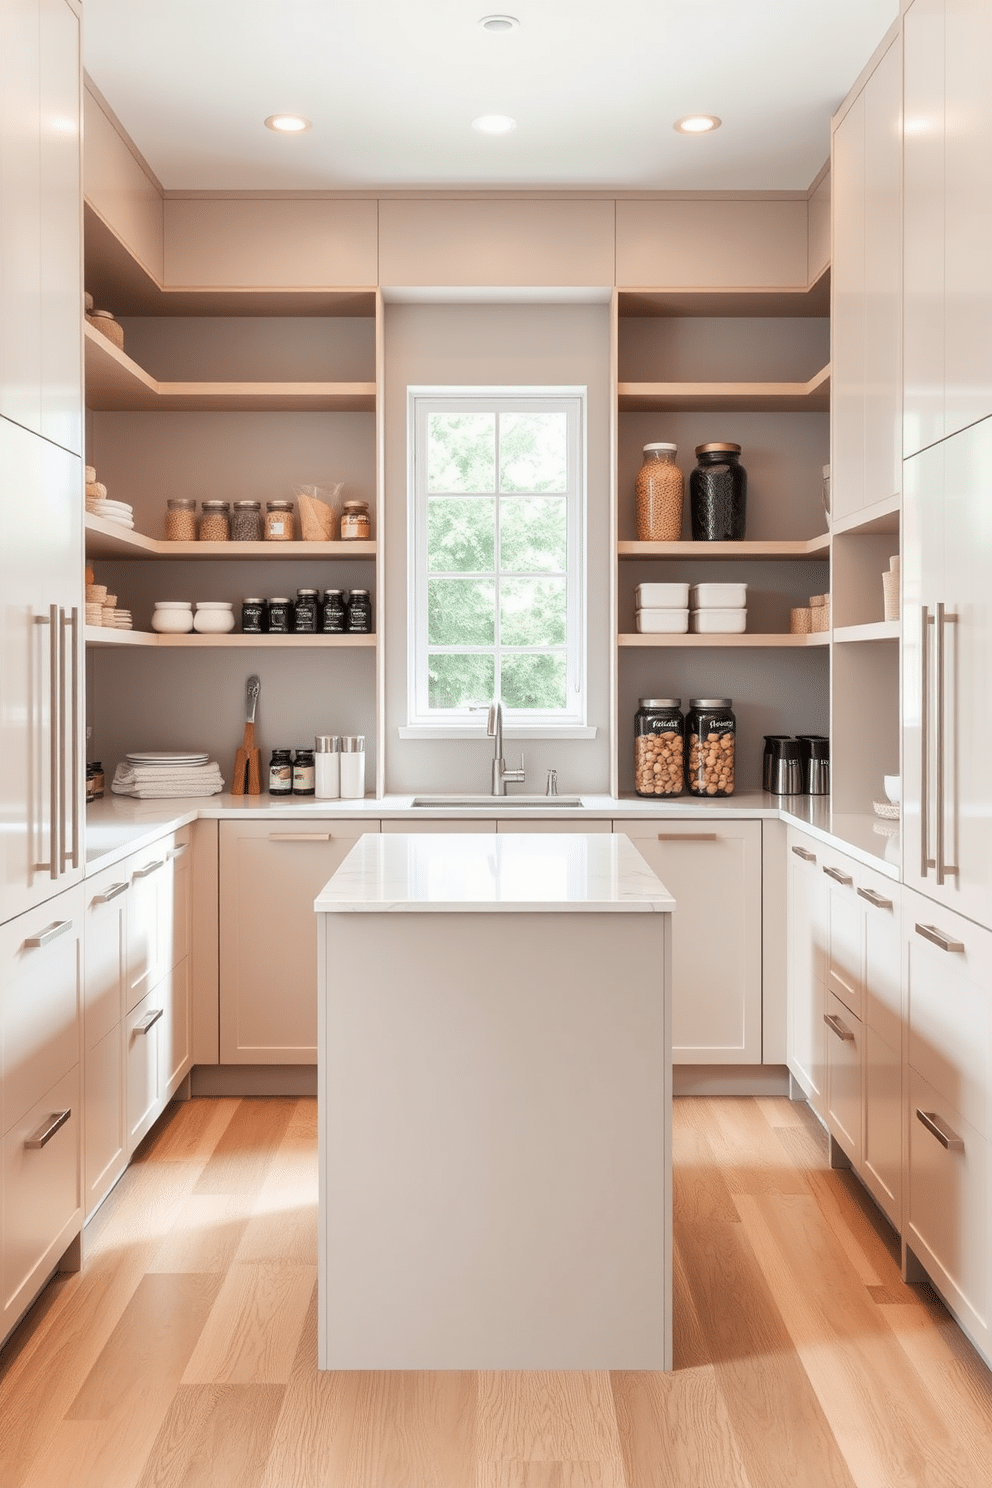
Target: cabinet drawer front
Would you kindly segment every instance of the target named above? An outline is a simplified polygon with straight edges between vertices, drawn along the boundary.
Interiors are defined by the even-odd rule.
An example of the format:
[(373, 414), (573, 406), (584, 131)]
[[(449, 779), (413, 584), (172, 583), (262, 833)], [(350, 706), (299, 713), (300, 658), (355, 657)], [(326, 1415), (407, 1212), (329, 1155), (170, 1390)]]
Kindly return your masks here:
[(125, 865), (116, 865), (85, 884), (86, 907), (83, 950), (84, 978), (84, 1020), (86, 1048), (93, 1048), (124, 1016), (125, 1009), (127, 966), (127, 907), (130, 890), (129, 875)]
[(127, 957), (128, 975), (127, 1008), (129, 1013), (152, 987), (156, 985), (169, 968), (172, 959), (174, 864), (172, 856), (173, 839), (168, 836), (128, 861), (130, 887), (128, 895), (127, 932)]
[(84, 1183), (84, 1205), (87, 1216), (94, 1210), (126, 1166), (123, 1029), (118, 1024), (97, 1044), (86, 1050), (84, 1070), (85, 1098)]
[[(829, 877), (827, 895), (828, 945), (827, 986), (858, 1018), (863, 1017), (864, 933), (864, 918), (862, 904), (857, 895), (853, 880), (843, 884)], [(834, 872), (846, 878), (854, 865), (835, 861), (833, 854), (825, 863), (824, 872)]]
[[(980, 1133), (916, 1072), (910, 1071), (909, 1100), (909, 1243), (953, 1306), (960, 1308), (973, 1327), (983, 1332), (988, 1326), (989, 1260), (987, 1143)], [(947, 1137), (960, 1139), (962, 1146), (946, 1146), (917, 1115), (918, 1110)]]
[(864, 922), (864, 1019), (897, 1051), (901, 1046), (902, 1003), (900, 886), (896, 883), (860, 870), (856, 881)]
[[(916, 924), (921, 902), (916, 895), (905, 925), (908, 1022), (908, 1061), (978, 1132), (988, 1135), (989, 1107), (989, 1083), (992, 1073), (990, 1056), (992, 983), (977, 957), (967, 955), (968, 946), (976, 947), (989, 938), (987, 933), (929, 904), (930, 917), (941, 933), (950, 932), (951, 942), (965, 945), (965, 953), (946, 951), (916, 932)], [(952, 939), (960, 933), (962, 941)]]
[(0, 937), (4, 975), (0, 1005), (3, 1031), (2, 1128), (4, 1132), (79, 1060), (81, 997), (81, 924), (84, 897), (78, 889), (51, 900), (45, 906), (6, 925)]
[(864, 1162), (862, 1176), (871, 1193), (897, 1230), (902, 1230), (901, 1200), (902, 1182), (902, 1127), (903, 1123), (902, 1064), (898, 1042), (893, 1048), (867, 1023), (864, 1028), (865, 1056)]
[(828, 992), (826, 996), (824, 1018), (826, 1035), (827, 1091), (827, 1126), (855, 1167), (861, 1167), (863, 1149), (862, 1136), (862, 1088), (863, 1028), (860, 1020), (833, 994)]
[(162, 1029), (165, 1016), (165, 1007), (159, 988), (148, 994), (128, 1015), (125, 1028), (127, 1148), (129, 1158), (162, 1110)]
[[(80, 1148), (79, 1071), (78, 1064), (15, 1122), (3, 1140), (2, 1170), (4, 1199), (3, 1216), (1, 1337), (27, 1306), (81, 1223), (81, 1155)], [(37, 1146), (27, 1145), (41, 1140), (55, 1126), (50, 1138)], [(66, 1110), (72, 1114), (59, 1126), (56, 1121)]]

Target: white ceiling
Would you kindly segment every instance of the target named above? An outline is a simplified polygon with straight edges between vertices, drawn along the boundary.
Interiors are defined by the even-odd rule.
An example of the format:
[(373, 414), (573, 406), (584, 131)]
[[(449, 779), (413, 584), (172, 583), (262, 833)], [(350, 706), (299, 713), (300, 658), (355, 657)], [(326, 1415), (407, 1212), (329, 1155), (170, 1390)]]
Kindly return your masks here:
[[(83, 6), (85, 67), (167, 190), (407, 188), (806, 189), (828, 156), (830, 117), (897, 13), (899, 0), (508, 0), (504, 10), (520, 19), (519, 29), (502, 35), (485, 32), (478, 21), (501, 8), (481, 0), (90, 0)], [(671, 125), (690, 111), (717, 114), (724, 126), (709, 137), (681, 137)], [(278, 136), (263, 127), (264, 117), (283, 110), (301, 113), (314, 124), (306, 135)], [(515, 133), (487, 137), (470, 128), (473, 117), (502, 112), (518, 120)]]

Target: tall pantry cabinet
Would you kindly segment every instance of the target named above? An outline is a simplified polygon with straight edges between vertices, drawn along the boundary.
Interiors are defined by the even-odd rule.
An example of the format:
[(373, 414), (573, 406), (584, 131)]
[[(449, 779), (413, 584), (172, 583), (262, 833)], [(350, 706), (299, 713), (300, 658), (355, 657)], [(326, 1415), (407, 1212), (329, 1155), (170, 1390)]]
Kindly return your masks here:
[(80, 184), (80, 96), (79, 7), (71, 0), (2, 0), (0, 66), (0, 587), (0, 938), (0, 1338), (6, 1335), (60, 1259), (66, 1265), (81, 1225), (80, 1013), (83, 828), (81, 643), (82, 567)]

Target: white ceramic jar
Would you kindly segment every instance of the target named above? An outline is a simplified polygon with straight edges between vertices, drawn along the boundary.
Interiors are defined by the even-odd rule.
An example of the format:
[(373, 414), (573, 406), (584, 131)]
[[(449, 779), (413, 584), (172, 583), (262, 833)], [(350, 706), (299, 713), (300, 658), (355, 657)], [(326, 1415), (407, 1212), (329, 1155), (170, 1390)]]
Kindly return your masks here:
[(341, 795), (340, 782), (341, 740), (339, 736), (315, 736), (314, 762), (315, 766), (315, 797), (323, 799), (336, 799)]
[(362, 798), (365, 794), (365, 736), (343, 736), (341, 740), (340, 769), (340, 798)]
[(151, 620), (151, 626), (154, 631), (165, 634), (181, 634), (191, 632), (194, 622), (192, 611), (192, 603), (184, 601), (156, 601)]
[(225, 634), (234, 630), (235, 622), (232, 602), (198, 602), (192, 623), (194, 630), (202, 634)]

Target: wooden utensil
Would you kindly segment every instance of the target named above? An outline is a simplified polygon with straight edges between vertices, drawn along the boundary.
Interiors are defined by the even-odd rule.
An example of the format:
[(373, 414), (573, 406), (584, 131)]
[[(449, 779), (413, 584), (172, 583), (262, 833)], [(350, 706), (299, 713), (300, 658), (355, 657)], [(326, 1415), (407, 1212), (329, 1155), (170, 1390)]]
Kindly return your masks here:
[(233, 772), (232, 795), (246, 794), (255, 795), (261, 794), (260, 769), (260, 756), (254, 740), (254, 726), (256, 707), (260, 690), (260, 678), (253, 674), (246, 681), (246, 717), (242, 746), (237, 749)]

